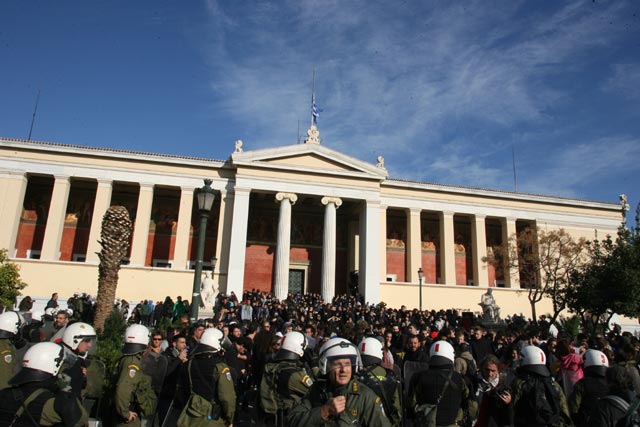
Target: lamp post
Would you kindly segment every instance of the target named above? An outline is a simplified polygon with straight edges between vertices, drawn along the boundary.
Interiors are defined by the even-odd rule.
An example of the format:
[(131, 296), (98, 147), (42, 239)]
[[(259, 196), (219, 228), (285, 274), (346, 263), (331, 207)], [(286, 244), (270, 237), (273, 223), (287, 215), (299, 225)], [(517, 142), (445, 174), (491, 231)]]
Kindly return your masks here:
[(418, 269), (419, 287), (419, 309), (421, 313), (422, 311), (422, 286), (424, 275), (423, 269), (421, 267)]
[(214, 191), (211, 187), (212, 179), (204, 179), (204, 186), (196, 191), (197, 204), (200, 215), (200, 222), (198, 236), (198, 242), (194, 278), (192, 294), (191, 309), (191, 324), (197, 322), (200, 302), (200, 296), (202, 268), (206, 236), (206, 227), (208, 219), (215, 197)]

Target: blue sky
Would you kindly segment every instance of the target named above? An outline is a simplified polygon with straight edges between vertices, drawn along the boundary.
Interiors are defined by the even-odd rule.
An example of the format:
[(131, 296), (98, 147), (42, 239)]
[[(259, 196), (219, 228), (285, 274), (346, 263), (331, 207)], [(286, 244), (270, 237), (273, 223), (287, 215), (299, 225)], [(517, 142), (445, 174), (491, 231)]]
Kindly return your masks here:
[(316, 68), (316, 102), (323, 111), (318, 123), (324, 145), (372, 163), (381, 154), (393, 178), (508, 190), (514, 190), (512, 154), (515, 150), (518, 191), (617, 202), (619, 193), (627, 193), (633, 209), (638, 202), (640, 178), (640, 1), (372, 1), (347, 0), (321, 1), (51, 1), (7, 0), (0, 2), (0, 136), (27, 139), (38, 89), (41, 93), (32, 139), (36, 140), (221, 159), (229, 157), (236, 139), (242, 139), (246, 150), (293, 144), (309, 128), (312, 70)]

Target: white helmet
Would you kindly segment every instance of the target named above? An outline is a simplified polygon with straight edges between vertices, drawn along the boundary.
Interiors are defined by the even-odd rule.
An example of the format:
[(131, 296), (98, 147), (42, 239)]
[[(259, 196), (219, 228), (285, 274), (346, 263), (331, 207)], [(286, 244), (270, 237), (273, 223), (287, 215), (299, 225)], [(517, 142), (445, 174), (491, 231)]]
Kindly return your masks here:
[(603, 352), (596, 350), (592, 349), (588, 349), (584, 356), (584, 368), (593, 367), (609, 367), (609, 362), (607, 356)]
[(445, 340), (440, 340), (433, 343), (430, 348), (429, 355), (430, 355), (429, 364), (435, 366), (442, 365), (453, 364), (455, 360), (455, 352), (453, 347), (450, 343)]
[(147, 327), (139, 324), (135, 324), (128, 327), (125, 332), (125, 342), (123, 348), (123, 354), (134, 354), (144, 350), (147, 348), (149, 341), (149, 337), (150, 333)]
[(376, 338), (372, 337), (367, 337), (362, 340), (359, 345), (359, 348), (363, 363), (366, 366), (382, 363), (383, 353), (383, 346), (381, 342)]
[(42, 342), (34, 345), (27, 350), (23, 357), (22, 365), (23, 369), (8, 382), (12, 385), (17, 385), (29, 382), (45, 380), (57, 375), (63, 362), (64, 349), (60, 345), (50, 342)]
[(37, 322), (41, 322), (43, 317), (45, 313), (41, 309), (31, 310), (31, 323)]
[(10, 338), (18, 334), (18, 332), (23, 323), (22, 318), (17, 312), (13, 311), (8, 311), (0, 314), (0, 338)]
[(217, 352), (221, 351), (223, 347), (222, 344), (225, 337), (223, 332), (216, 328), (207, 328), (203, 333), (198, 344), (195, 349), (194, 354), (212, 352)]
[(354, 373), (359, 371), (359, 369), (362, 365), (362, 363), (357, 347), (349, 341), (343, 338), (336, 337), (329, 340), (322, 347), (319, 356), (319, 366), (320, 374), (325, 375), (330, 371), (331, 364), (334, 360), (347, 358), (351, 360)]
[(50, 317), (48, 318), (53, 319), (55, 316), (57, 312), (56, 308), (50, 307), (48, 308), (46, 308), (44, 312), (45, 317)]
[(86, 339), (96, 339), (96, 332), (92, 326), (86, 323), (81, 322), (77, 322), (67, 326), (64, 332), (62, 339), (63, 344), (75, 351), (80, 343), (81, 342)]
[(293, 331), (285, 334), (281, 341), (281, 347), (274, 359), (277, 360), (296, 360), (304, 355), (304, 351), (307, 349), (307, 340), (305, 335), (298, 331)]
[(542, 349), (534, 345), (528, 345), (523, 347), (520, 353), (522, 357), (521, 366), (524, 369), (538, 374), (544, 376), (550, 376), (550, 372), (546, 366), (547, 360), (546, 355)]

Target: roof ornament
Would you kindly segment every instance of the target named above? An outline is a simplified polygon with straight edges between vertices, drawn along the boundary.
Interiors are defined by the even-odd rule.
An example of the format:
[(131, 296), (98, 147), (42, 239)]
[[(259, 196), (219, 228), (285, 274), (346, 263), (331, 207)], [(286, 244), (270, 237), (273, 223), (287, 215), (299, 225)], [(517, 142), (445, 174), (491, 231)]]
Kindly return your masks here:
[(383, 156), (379, 155), (378, 157), (377, 155), (377, 162), (376, 167), (380, 168), (381, 169), (385, 169), (386, 171), (385, 165), (385, 161)]
[(235, 141), (235, 149), (234, 153), (240, 153), (244, 151), (243, 148), (243, 141), (239, 139)]
[(620, 202), (623, 218), (625, 221), (626, 219), (626, 215), (627, 213), (630, 209), (630, 204), (629, 206), (627, 195), (623, 193), (619, 195)]
[(320, 144), (319, 131), (316, 125), (314, 124), (308, 129), (307, 133), (307, 137), (305, 140), (305, 144)]

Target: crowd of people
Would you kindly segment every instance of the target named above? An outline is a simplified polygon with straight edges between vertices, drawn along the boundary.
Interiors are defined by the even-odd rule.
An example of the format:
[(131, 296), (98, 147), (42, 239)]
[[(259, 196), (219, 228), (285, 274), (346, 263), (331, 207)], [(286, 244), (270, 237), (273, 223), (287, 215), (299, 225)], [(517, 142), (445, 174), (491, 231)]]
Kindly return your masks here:
[[(482, 324), (487, 315), (471, 315), (453, 310), (427, 311), (366, 304), (357, 297), (342, 295), (327, 303), (318, 294), (295, 294), (280, 302), (270, 293), (252, 290), (240, 296), (219, 294), (210, 317), (190, 323), (188, 301), (166, 297), (164, 302), (141, 301), (132, 308), (122, 300), (116, 306), (128, 323), (120, 360), (115, 368), (114, 426), (220, 426), (241, 425), (290, 426), (351, 425), (374, 426), (614, 426), (626, 421), (637, 424), (640, 389), (637, 352), (640, 344), (635, 336), (617, 331), (606, 334), (553, 334), (545, 317), (533, 321), (521, 315), (508, 316), (503, 323)], [(17, 311), (0, 314), (0, 425), (10, 425), (85, 425), (90, 415), (95, 416), (100, 361), (91, 354), (99, 344), (92, 326), (92, 298), (79, 294), (66, 304), (77, 309), (59, 309), (55, 293), (41, 318), (34, 312), (28, 325)]]

